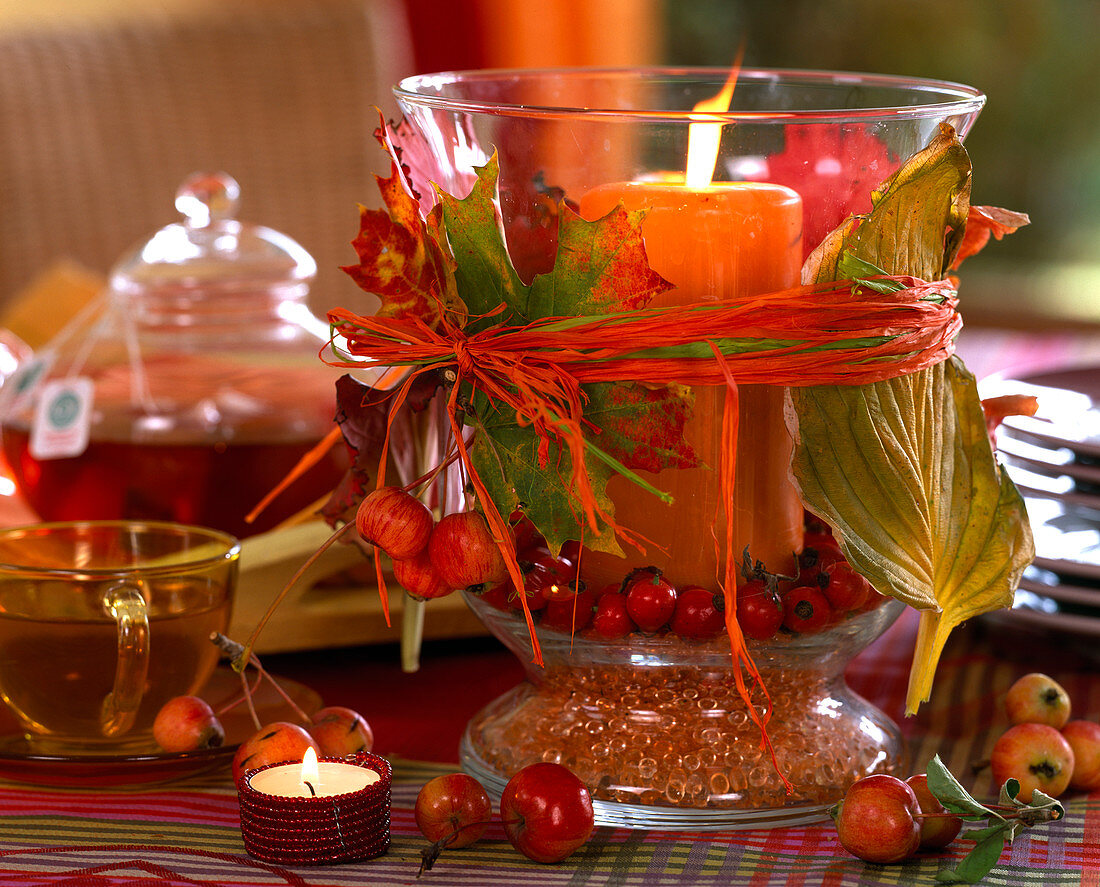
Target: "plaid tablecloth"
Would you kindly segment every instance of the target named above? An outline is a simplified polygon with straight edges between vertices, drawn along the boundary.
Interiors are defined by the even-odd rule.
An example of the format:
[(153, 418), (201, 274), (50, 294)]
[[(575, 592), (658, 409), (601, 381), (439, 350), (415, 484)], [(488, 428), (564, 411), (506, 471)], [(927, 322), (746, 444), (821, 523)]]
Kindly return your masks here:
[[(936, 872), (971, 846), (960, 839), (944, 855), (920, 857), (898, 866), (867, 865), (844, 853), (830, 824), (773, 830), (687, 834), (601, 828), (587, 846), (562, 864), (549, 866), (528, 862), (510, 847), (498, 822), (491, 825), (483, 839), (464, 850), (445, 853), (433, 869), (417, 879), (421, 851), (426, 844), (416, 830), (411, 809), (420, 786), (431, 777), (451, 770), (449, 766), (396, 760), (391, 851), (368, 863), (292, 870), (259, 862), (245, 855), (239, 829), (237, 800), (226, 771), (216, 771), (161, 785), (119, 790), (46, 787), (0, 782), (0, 885), (223, 885), (432, 885), (446, 887), (542, 885), (828, 885), (832, 887), (935, 884)], [(976, 626), (962, 630), (947, 648), (932, 699), (917, 717), (903, 722), (916, 771), (936, 752), (978, 796), (991, 796), (988, 775), (972, 775), (970, 765), (984, 757), (1005, 725), (998, 698), (1017, 676), (1040, 666), (1065, 684), (1075, 702), (1077, 717), (1100, 716), (1100, 683), (1095, 680), (1096, 662), (1039, 650), (1008, 637), (999, 644)], [(1029, 830), (1001, 855), (1000, 862), (984, 883), (992, 885), (1100, 885), (1100, 795), (1066, 797), (1067, 816), (1063, 821)], [(849, 668), (849, 683), (893, 716), (900, 717), (914, 623), (906, 616)]]

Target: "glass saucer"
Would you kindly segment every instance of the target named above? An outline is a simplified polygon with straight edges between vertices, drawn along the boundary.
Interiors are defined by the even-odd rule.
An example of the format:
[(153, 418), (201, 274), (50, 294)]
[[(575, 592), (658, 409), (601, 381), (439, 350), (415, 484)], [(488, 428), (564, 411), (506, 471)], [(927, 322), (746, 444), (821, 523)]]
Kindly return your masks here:
[[(226, 733), (224, 745), (216, 748), (184, 753), (166, 753), (158, 749), (151, 739), (148, 748), (127, 748), (124, 752), (112, 753), (101, 748), (75, 748), (59, 752), (42, 753), (26, 738), (10, 711), (0, 710), (0, 778), (46, 785), (89, 785), (106, 786), (157, 782), (199, 773), (229, 765), (239, 745), (256, 730), (246, 707), (243, 703), (220, 717)], [(227, 666), (219, 666), (201, 694), (215, 709), (236, 698), (241, 692), (240, 676)], [(266, 681), (252, 695), (259, 720), (265, 723), (278, 720), (296, 720), (294, 712)], [(308, 714), (323, 705), (319, 693), (290, 679), (276, 678), (284, 691)]]

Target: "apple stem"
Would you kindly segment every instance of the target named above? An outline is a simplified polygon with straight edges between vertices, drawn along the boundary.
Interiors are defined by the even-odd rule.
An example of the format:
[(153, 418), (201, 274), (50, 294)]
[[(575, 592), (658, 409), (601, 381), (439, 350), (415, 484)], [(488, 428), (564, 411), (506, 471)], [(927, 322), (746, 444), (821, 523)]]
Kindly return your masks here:
[[(311, 723), (312, 719), (286, 692), (279, 683), (263, 666), (258, 656), (253, 652), (247, 650), (245, 646), (227, 637), (219, 632), (213, 632), (210, 637), (211, 641), (220, 649), (234, 659), (245, 663), (240, 672), (243, 695), (258, 731), (263, 726), (256, 711), (252, 697), (261, 682), (266, 679), (303, 724)], [(249, 664), (253, 666), (257, 674), (255, 685), (250, 688), (244, 668)], [(240, 703), (234, 700), (233, 706)]]

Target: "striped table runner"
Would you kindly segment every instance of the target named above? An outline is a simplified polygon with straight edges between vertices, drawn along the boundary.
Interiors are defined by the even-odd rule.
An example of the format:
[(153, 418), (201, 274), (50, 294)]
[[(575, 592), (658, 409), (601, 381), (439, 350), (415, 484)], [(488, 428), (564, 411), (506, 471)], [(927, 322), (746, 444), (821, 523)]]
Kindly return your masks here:
[[(411, 811), (420, 785), (449, 766), (396, 760), (391, 850), (384, 857), (362, 864), (291, 870), (255, 861), (243, 852), (236, 799), (226, 772), (213, 772), (158, 786), (113, 790), (44, 787), (0, 782), (0, 885), (228, 885), (338, 887), (345, 885), (434, 885), (438, 887), (470, 887), (536, 885), (827, 885), (833, 887), (936, 884), (936, 873), (970, 846), (960, 839), (942, 856), (924, 856), (896, 866), (866, 865), (844, 853), (830, 825), (771, 830), (690, 834), (600, 828), (590, 843), (567, 861), (554, 867), (528, 862), (510, 847), (497, 821), (480, 841), (464, 850), (445, 853), (433, 869), (418, 880), (420, 853), (427, 843), (417, 832)], [(903, 721), (915, 772), (936, 752), (980, 796), (991, 796), (988, 774), (972, 775), (969, 765), (984, 758), (1005, 724), (997, 699), (1017, 676), (1036, 667), (1036, 661), (1012, 661), (978, 625), (962, 630), (946, 650), (933, 697), (917, 717)], [(986, 885), (1082, 885), (1100, 887), (1100, 795), (1067, 797), (1067, 819), (1028, 831), (1003, 853)], [(915, 622), (908, 614), (850, 667), (851, 686), (899, 719)], [(1042, 667), (1066, 685), (1081, 716), (1100, 716), (1100, 684), (1094, 677), (1095, 663), (1043, 661)]]

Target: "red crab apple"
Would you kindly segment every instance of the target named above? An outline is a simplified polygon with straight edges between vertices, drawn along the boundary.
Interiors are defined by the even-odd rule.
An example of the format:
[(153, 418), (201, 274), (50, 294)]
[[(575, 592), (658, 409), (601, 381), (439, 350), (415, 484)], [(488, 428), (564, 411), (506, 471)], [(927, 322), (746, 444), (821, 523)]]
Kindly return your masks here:
[(356, 528), (361, 538), (385, 551), (393, 560), (408, 559), (422, 552), (428, 543), (434, 522), (430, 510), (416, 498), (399, 487), (382, 487), (371, 492), (360, 503), (356, 516)]
[(303, 727), (289, 722), (274, 722), (263, 727), (240, 745), (232, 763), (233, 778), (235, 783), (244, 772), (269, 764), (290, 761), (301, 761), (307, 748), (312, 748), (319, 753), (318, 745)]
[(372, 729), (367, 721), (357, 712), (349, 708), (338, 706), (330, 706), (321, 709), (312, 715), (312, 723), (307, 730), (318, 747), (319, 755), (333, 757), (344, 757), (360, 751), (370, 752), (373, 747), (374, 738)]
[(173, 697), (159, 709), (153, 724), (153, 738), (165, 752), (176, 753), (218, 747), (222, 745), (225, 735), (223, 727), (209, 704), (200, 698), (192, 695)]
[(1045, 724), (1060, 730), (1069, 721), (1071, 704), (1067, 691), (1052, 678), (1042, 673), (1031, 673), (1019, 678), (1009, 689), (1004, 699), (1005, 712), (1013, 725), (1027, 723)]
[(914, 854), (920, 845), (921, 826), (917, 817), (921, 811), (917, 796), (912, 788), (902, 780), (886, 774), (875, 774), (856, 781), (848, 790), (843, 800), (831, 810), (842, 846), (851, 854), (867, 862), (892, 863), (900, 861)]
[(994, 783), (999, 786), (1012, 777), (1020, 782), (1019, 800), (1028, 802), (1035, 788), (1052, 797), (1058, 797), (1067, 789), (1074, 770), (1074, 752), (1069, 743), (1058, 730), (1046, 724), (1022, 723), (1008, 729), (995, 743), (990, 756), (990, 763)]
[(917, 797), (921, 812), (928, 818), (920, 820), (920, 847), (925, 848), (942, 848), (951, 843), (958, 835), (962, 827), (962, 819), (957, 816), (951, 816), (942, 804), (932, 793), (928, 787), (926, 774), (919, 774), (911, 777), (906, 781)]
[(394, 577), (411, 597), (422, 600), (434, 599), (450, 595), (456, 588), (439, 576), (426, 552), (421, 553), (409, 559), (392, 561)]
[(506, 835), (513, 846), (531, 860), (543, 863), (556, 863), (568, 857), (588, 840), (594, 829), (594, 816), (590, 793), (582, 781), (565, 766), (547, 762), (538, 762), (523, 768), (509, 780), (500, 799), (500, 812)]
[(505, 578), (507, 570), (504, 560), (484, 516), (474, 511), (448, 514), (439, 520), (432, 532), (428, 545), (429, 558), (435, 571), (444, 582), (454, 589), (472, 589), (494, 584)]
[(1100, 723), (1082, 720), (1075, 720), (1067, 723), (1060, 731), (1074, 752), (1074, 764), (1073, 773), (1069, 784), (1071, 788), (1089, 792), (1100, 790)]
[(418, 828), (425, 837), (434, 842), (445, 841), (446, 849), (458, 849), (473, 843), (483, 834), (492, 816), (492, 806), (488, 794), (477, 780), (465, 773), (454, 773), (433, 778), (422, 787), (416, 799), (414, 814)]

